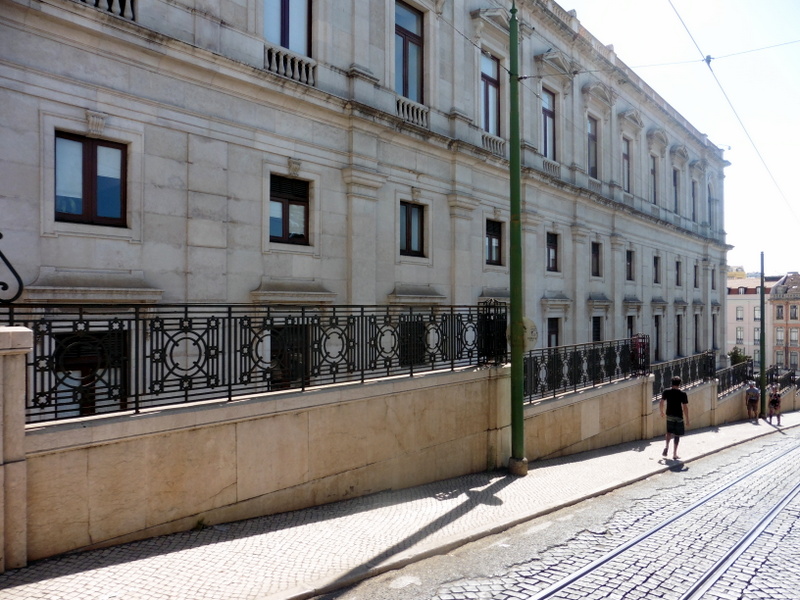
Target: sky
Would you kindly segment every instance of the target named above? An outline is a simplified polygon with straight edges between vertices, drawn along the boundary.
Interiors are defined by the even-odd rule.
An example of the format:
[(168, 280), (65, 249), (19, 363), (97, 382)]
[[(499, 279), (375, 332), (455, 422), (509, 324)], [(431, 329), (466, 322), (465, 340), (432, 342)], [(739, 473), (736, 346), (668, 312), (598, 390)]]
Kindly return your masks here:
[[(800, 140), (800, 0), (581, 0), (557, 0), (564, 10), (575, 10), (582, 25), (604, 45), (613, 45), (617, 57), (635, 72), (709, 140), (724, 150), (724, 158), (732, 164), (725, 169), (725, 226), (727, 243), (735, 247), (728, 254), (728, 266), (742, 266), (748, 272), (760, 272), (763, 251), (765, 275), (778, 275), (800, 270), (800, 156), (790, 140)], [(701, 58), (711, 55), (710, 68)]]

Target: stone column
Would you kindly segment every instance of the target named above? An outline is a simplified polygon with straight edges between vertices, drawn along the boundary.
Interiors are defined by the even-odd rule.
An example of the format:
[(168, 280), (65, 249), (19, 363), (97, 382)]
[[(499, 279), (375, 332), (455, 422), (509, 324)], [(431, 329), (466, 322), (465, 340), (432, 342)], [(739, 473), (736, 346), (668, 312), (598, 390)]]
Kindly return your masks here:
[(0, 558), (0, 573), (27, 565), (27, 468), (24, 444), (25, 428), (26, 368), (26, 354), (31, 352), (33, 339), (31, 330), (23, 327), (0, 327), (0, 420), (0, 479), (4, 491), (0, 499), (0, 540), (2, 544), (2, 554)]
[(348, 205), (348, 264), (349, 270), (347, 303), (352, 304), (376, 305), (376, 289), (378, 256), (377, 231), (377, 195), (385, 180), (383, 176), (375, 172), (349, 167), (342, 172), (347, 191)]

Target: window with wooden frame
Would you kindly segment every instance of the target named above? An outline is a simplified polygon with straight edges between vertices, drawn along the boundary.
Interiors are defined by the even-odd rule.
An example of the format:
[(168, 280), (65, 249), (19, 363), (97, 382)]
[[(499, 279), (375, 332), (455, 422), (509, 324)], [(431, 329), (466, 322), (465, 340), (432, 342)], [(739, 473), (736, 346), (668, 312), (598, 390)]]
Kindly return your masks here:
[(310, 56), (311, 22), (311, 0), (263, 0), (264, 17), (263, 22), (263, 36), (272, 43), (283, 47), (303, 56)]
[(481, 112), (482, 128), (490, 134), (500, 136), (500, 128), (499, 124), (500, 118), (499, 93), (500, 93), (499, 70), (499, 61), (495, 57), (482, 53), (481, 56)]
[(485, 254), (486, 264), (495, 265), (502, 265), (502, 223), (497, 221), (486, 220), (486, 235), (485, 240), (486, 250)]
[(622, 183), (623, 191), (627, 193), (631, 193), (631, 140), (623, 136), (622, 143)]
[(424, 256), (424, 206), (407, 202), (401, 202), (400, 207), (400, 254), (410, 256)]
[(661, 263), (660, 256), (653, 256), (653, 283), (657, 284), (661, 283)]
[(656, 155), (650, 154), (650, 200), (653, 204), (657, 204), (658, 198), (658, 193), (657, 189), (658, 185), (658, 159)]
[(626, 281), (635, 281), (635, 255), (633, 250), (626, 250)]
[(556, 98), (555, 94), (543, 88), (541, 93), (542, 109), (542, 153), (544, 157), (554, 161), (556, 160), (556, 133), (555, 110)]
[(548, 232), (546, 235), (546, 267), (547, 271), (556, 272), (559, 270), (558, 250), (559, 235), (555, 233)]
[(57, 132), (55, 143), (55, 220), (119, 227), (126, 227), (127, 147), (123, 144), (61, 132)]
[(277, 175), (271, 175), (270, 182), (270, 214), (269, 225), (271, 242), (305, 245), (309, 244), (308, 226), (309, 218), (309, 198), (310, 186), (308, 181), (293, 179)]
[(587, 119), (587, 167), (588, 175), (594, 179), (598, 178), (598, 120), (590, 116)]
[(591, 276), (598, 277), (602, 276), (602, 245), (597, 242), (591, 242)]
[(395, 92), (417, 103), (423, 103), (423, 14), (419, 11), (398, 0), (395, 4)]

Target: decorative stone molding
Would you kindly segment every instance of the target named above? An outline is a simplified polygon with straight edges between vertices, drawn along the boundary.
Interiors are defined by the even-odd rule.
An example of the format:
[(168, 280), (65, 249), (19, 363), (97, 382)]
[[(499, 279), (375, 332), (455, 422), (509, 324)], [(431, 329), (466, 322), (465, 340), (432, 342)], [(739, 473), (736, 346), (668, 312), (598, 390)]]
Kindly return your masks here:
[(88, 131), (90, 135), (97, 136), (102, 136), (105, 128), (105, 124), (108, 114), (87, 110), (85, 112)]
[(292, 177), (296, 177), (299, 175), (302, 165), (302, 160), (293, 158), (288, 158), (288, 169), (289, 173)]
[(353, 167), (349, 167), (342, 170), (342, 177), (344, 182), (347, 186), (347, 192), (348, 196), (356, 196), (367, 199), (377, 200), (377, 193), (386, 181), (386, 177), (374, 171)]
[(680, 166), (684, 166), (688, 163), (689, 155), (687, 148), (681, 144), (677, 144), (673, 145), (670, 151), (671, 158), (673, 163)]
[(691, 162), (689, 165), (693, 172), (694, 173), (699, 176), (703, 175), (705, 173), (708, 166), (708, 161), (705, 159), (699, 159)]
[(638, 134), (644, 127), (644, 121), (642, 120), (640, 111), (636, 109), (632, 108), (622, 111), (618, 114), (619, 118), (620, 127), (624, 129), (628, 129), (633, 131)]
[(573, 303), (573, 301), (561, 291), (546, 291), (540, 301), (544, 314), (560, 314), (564, 316), (565, 321), (568, 320), (568, 315)]
[(560, 51), (550, 49), (546, 52), (533, 57), (543, 74), (555, 76), (559, 81), (565, 94), (569, 90), (568, 86), (578, 69), (576, 65), (571, 61), (567, 55)]
[(147, 286), (142, 271), (118, 271), (61, 269), (50, 267), (41, 267), (39, 277), (24, 289), (23, 299), (27, 302), (58, 303), (158, 303), (161, 299), (164, 291)]
[(307, 281), (295, 280), (273, 280), (267, 277), (263, 277), (260, 285), (257, 289), (249, 292), (254, 303), (265, 304), (292, 304), (331, 305), (335, 302), (337, 294), (324, 287), (321, 283), (314, 280)]
[(647, 134), (648, 145), (651, 151), (657, 151), (662, 157), (665, 153), (665, 150), (669, 143), (666, 133), (663, 128), (653, 128)]
[(504, 9), (500, 8), (474, 9), (470, 14), (475, 28), (476, 36), (476, 42), (482, 39), (486, 25), (488, 25), (495, 29), (504, 36), (507, 36), (509, 31), (509, 13)]
[(598, 81), (583, 85), (581, 90), (584, 97), (584, 101), (587, 105), (592, 101), (601, 106), (607, 117), (617, 98), (617, 94), (608, 86)]
[(471, 197), (466, 195), (453, 193), (448, 195), (447, 197), (450, 210), (450, 216), (453, 218), (457, 218), (471, 220), (473, 212), (480, 204), (480, 202)]
[(388, 303), (394, 305), (420, 305), (443, 304), (447, 301), (447, 297), (441, 294), (433, 288), (429, 286), (423, 285), (396, 284), (395, 288), (387, 297)]

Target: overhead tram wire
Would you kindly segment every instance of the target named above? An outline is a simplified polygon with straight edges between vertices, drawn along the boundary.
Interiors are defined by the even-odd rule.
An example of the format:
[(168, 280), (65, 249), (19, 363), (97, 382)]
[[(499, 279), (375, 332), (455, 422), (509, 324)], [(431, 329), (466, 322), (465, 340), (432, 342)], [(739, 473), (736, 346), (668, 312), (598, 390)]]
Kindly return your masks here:
[(714, 60), (712, 56), (704, 54), (700, 48), (691, 32), (671, 0), (667, 0), (692, 41), (706, 64), (714, 79), (745, 134), (747, 137), (779, 194), (796, 220), (800, 223), (800, 218), (784, 193), (755, 142), (746, 127), (721, 83), (717, 77), (711, 65), (711, 61)]

